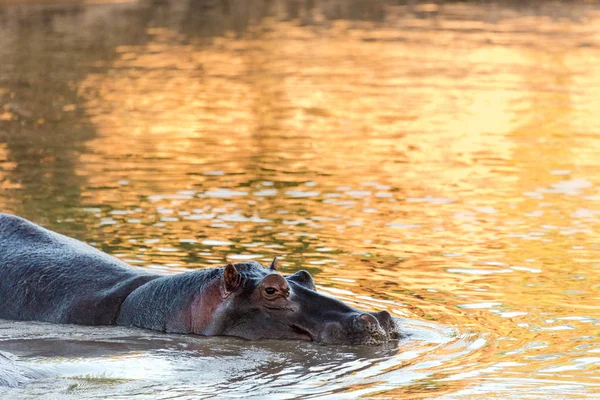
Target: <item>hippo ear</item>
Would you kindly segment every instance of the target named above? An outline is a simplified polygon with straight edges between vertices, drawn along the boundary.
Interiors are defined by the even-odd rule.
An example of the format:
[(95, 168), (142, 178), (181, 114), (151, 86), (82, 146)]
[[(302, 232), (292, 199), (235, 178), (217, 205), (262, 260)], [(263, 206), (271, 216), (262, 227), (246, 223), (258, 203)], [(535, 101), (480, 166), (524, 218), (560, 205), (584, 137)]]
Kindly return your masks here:
[(278, 267), (278, 259), (276, 255), (270, 265), (269, 269), (272, 271), (276, 271)]
[(231, 292), (235, 290), (239, 285), (241, 281), (241, 278), (236, 268), (233, 264), (229, 263), (225, 268), (223, 274), (223, 283), (225, 288), (227, 292)]
[(314, 280), (310, 274), (310, 273), (304, 270), (299, 270), (295, 274), (286, 276), (288, 280), (295, 282), (302, 286), (311, 290), (316, 291)]

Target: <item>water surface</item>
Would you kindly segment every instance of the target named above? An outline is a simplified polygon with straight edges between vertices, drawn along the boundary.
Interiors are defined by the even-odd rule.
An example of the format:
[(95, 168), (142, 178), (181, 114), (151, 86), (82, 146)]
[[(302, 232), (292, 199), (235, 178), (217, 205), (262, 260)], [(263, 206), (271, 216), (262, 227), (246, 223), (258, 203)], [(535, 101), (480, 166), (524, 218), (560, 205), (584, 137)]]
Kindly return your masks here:
[(118, 328), (63, 327), (44, 324), (0, 322), (0, 348), (45, 371), (48, 377), (9, 391), (13, 397), (34, 398), (41, 393), (77, 398), (295, 397), (478, 398), (595, 397), (600, 391), (600, 314), (599, 310), (600, 134), (600, 7), (594, 2), (524, 2), (280, 1), (27, 2), (0, 0), (0, 208), (85, 241), (133, 265), (166, 274), (251, 259), (266, 263), (278, 254), (284, 273), (305, 269), (313, 273), (319, 289), (365, 310), (390, 310), (414, 336), (389, 348), (320, 347), (294, 342), (247, 342), (234, 339), (185, 337)]

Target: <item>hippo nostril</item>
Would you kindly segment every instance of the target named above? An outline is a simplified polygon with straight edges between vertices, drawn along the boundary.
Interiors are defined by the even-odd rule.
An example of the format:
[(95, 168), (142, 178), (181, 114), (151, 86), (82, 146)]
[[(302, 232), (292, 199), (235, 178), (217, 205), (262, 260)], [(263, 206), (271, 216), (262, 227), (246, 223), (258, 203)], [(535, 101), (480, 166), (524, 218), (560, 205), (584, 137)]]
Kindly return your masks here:
[(362, 320), (364, 325), (373, 329), (377, 329), (379, 326), (379, 324), (377, 320), (373, 315), (364, 313), (359, 316), (361, 322)]
[(398, 339), (402, 336), (400, 332), (397, 324), (391, 314), (387, 311), (383, 310), (384, 311), (377, 312), (372, 314), (376, 317), (384, 331), (385, 331), (389, 338), (394, 339)]
[(391, 314), (387, 311), (383, 310), (377, 313), (377, 315), (378, 319), (380, 320), (387, 321), (392, 319)]
[(383, 311), (378, 312), (373, 314), (377, 319), (381, 325), (381, 326), (385, 328), (393, 325), (393, 319), (391, 315), (388, 311), (383, 310)]

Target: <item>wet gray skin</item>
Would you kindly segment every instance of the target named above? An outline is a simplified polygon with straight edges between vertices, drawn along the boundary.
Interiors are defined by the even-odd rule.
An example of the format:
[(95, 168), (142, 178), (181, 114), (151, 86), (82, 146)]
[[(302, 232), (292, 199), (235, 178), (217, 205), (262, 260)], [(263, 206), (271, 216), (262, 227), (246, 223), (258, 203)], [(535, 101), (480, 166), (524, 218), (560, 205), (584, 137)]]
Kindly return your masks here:
[[(256, 262), (233, 264), (217, 269), (210, 275), (204, 274), (205, 281), (195, 287), (202, 287), (201, 293), (196, 289), (191, 290), (198, 293), (189, 295), (192, 300), (186, 307), (182, 318), (164, 320), (166, 309), (142, 307), (151, 299), (155, 299), (168, 291), (173, 284), (167, 280), (152, 281), (135, 290), (125, 301), (117, 321), (118, 325), (145, 327), (173, 332), (185, 331), (208, 336), (227, 335), (253, 340), (266, 339), (293, 339), (311, 341), (322, 344), (333, 344), (376, 345), (400, 338), (400, 332), (388, 311), (370, 313), (359, 311), (340, 301), (317, 292), (311, 274), (302, 270), (292, 275), (284, 276), (277, 272), (277, 258), (268, 269)], [(188, 292), (182, 284), (181, 293)], [(186, 326), (186, 320), (192, 321)], [(189, 274), (204, 272), (198, 271)]]
[(387, 311), (372, 313), (359, 311), (340, 301), (317, 292), (311, 275), (304, 270), (285, 277), (277, 271), (277, 258), (267, 269), (255, 261), (167, 276), (148, 274), (77, 240), (53, 232), (16, 216), (0, 213), (0, 318), (86, 325), (114, 325), (131, 326), (173, 333), (188, 333), (210, 336), (229, 335), (253, 340), (264, 339), (291, 339), (312, 341), (322, 344), (356, 344), (375, 345), (400, 338), (400, 331)]
[(269, 269), (263, 268), (256, 262), (226, 266), (224, 272), (224, 284), (228, 278), (233, 282), (229, 295), (215, 314), (213, 321), (203, 333), (237, 336), (249, 339), (295, 339), (308, 340), (323, 344), (352, 344), (375, 345), (400, 338), (400, 332), (390, 314), (386, 311), (371, 313), (359, 311), (336, 299), (320, 294), (316, 290), (312, 276), (308, 272), (303, 270), (284, 277), (275, 271), (277, 262), (276, 258)]

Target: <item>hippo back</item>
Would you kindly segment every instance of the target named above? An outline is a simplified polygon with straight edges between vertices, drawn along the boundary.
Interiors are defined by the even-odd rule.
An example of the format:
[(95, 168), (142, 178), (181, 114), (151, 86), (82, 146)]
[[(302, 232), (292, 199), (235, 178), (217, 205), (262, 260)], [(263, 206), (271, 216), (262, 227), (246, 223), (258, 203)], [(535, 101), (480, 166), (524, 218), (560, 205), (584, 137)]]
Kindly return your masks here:
[(129, 293), (145, 283), (159, 276), (141, 273), (121, 261), (77, 240), (50, 231), (19, 217), (0, 213), (0, 305), (0, 318), (18, 320), (34, 320), (58, 323), (68, 323), (88, 325), (105, 325), (114, 324), (122, 303)]

